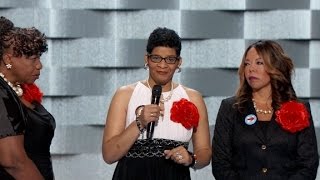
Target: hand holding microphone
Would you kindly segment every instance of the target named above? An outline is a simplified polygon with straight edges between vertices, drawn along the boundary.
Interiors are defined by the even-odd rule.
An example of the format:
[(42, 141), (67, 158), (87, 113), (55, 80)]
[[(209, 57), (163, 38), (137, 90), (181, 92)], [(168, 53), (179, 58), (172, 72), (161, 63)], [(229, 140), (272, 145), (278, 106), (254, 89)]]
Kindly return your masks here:
[[(151, 104), (154, 104), (159, 105), (161, 95), (162, 91), (162, 87), (159, 85), (154, 85), (154, 88), (153, 86), (152, 91)], [(147, 126), (147, 137), (148, 139), (152, 139), (153, 134), (155, 125), (155, 122), (149, 122)]]

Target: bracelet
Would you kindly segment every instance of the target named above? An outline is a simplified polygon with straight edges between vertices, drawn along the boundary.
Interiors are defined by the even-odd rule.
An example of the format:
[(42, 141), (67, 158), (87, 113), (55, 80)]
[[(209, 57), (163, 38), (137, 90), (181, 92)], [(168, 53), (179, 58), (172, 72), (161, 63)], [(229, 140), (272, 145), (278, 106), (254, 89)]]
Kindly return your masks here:
[(140, 134), (144, 134), (143, 133), (145, 130), (146, 129), (142, 127), (142, 124), (140, 120), (139, 119), (141, 115), (143, 108), (144, 110), (144, 105), (141, 105), (137, 107), (135, 111), (136, 115), (136, 123), (138, 128), (140, 132)]
[(140, 117), (141, 114), (143, 109), (144, 109), (144, 105), (141, 105), (137, 107), (135, 111), (136, 117)]
[(189, 151), (188, 152), (192, 159), (191, 165), (190, 163), (188, 167), (190, 167), (194, 169), (196, 169), (196, 167), (195, 167), (197, 163), (197, 158), (196, 154), (193, 153)]
[(137, 117), (136, 122), (137, 126), (140, 132), (140, 134), (144, 134), (143, 133), (145, 130), (145, 128), (143, 128), (139, 119)]

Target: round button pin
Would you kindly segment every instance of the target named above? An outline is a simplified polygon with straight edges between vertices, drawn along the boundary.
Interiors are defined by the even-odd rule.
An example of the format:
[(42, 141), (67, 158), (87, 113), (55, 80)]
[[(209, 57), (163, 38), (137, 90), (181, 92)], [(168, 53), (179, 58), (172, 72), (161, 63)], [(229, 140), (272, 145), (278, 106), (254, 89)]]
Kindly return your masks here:
[(246, 116), (245, 119), (245, 123), (248, 125), (252, 125), (257, 121), (257, 117), (253, 114), (250, 114)]

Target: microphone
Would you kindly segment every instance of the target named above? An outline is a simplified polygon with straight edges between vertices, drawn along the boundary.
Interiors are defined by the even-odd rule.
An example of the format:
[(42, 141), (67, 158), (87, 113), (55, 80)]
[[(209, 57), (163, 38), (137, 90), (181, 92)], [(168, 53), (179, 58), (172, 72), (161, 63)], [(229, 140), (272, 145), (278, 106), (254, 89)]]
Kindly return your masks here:
[[(162, 87), (159, 85), (154, 85), (152, 91), (152, 93), (151, 104), (155, 104), (159, 105), (161, 95), (162, 91)], [(152, 139), (153, 134), (154, 130), (155, 122), (149, 122), (147, 126), (147, 137), (148, 139)]]

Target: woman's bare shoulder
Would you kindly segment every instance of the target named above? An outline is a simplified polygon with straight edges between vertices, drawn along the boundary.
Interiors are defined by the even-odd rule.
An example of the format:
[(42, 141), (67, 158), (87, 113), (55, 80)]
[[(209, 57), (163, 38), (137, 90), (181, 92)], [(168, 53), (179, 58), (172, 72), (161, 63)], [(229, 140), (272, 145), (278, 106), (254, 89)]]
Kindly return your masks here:
[(202, 94), (198, 91), (194, 89), (181, 85), (185, 90), (190, 99), (199, 98), (203, 99), (202, 98)]
[(136, 83), (125, 85), (118, 88), (115, 94), (116, 95), (126, 96), (129, 95), (130, 97), (135, 88), (138, 83), (137, 81)]

